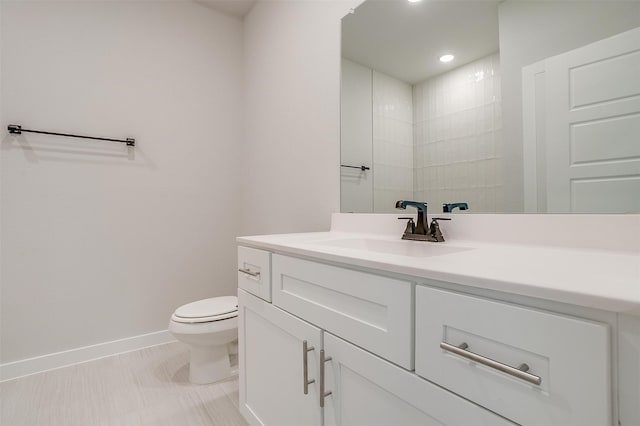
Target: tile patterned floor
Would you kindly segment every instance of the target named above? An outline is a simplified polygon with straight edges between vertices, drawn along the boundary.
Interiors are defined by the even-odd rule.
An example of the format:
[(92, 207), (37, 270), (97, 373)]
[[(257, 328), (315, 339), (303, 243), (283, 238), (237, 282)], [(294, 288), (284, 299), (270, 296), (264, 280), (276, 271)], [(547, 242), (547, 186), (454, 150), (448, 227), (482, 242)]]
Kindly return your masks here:
[(0, 426), (140, 426), (144, 425), (165, 426), (243, 426), (247, 424), (238, 411), (238, 386), (237, 377), (210, 385), (193, 385), (188, 382), (188, 348), (180, 342), (174, 342), (37, 374), (0, 383)]

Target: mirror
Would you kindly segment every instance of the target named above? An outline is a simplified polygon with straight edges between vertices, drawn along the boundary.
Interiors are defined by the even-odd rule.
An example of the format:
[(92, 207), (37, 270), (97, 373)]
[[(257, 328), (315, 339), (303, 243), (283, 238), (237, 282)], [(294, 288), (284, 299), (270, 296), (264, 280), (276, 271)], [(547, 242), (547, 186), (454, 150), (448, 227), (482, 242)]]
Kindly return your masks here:
[[(342, 19), (341, 146), (341, 212), (396, 213), (395, 200), (405, 199), (427, 201), (431, 212), (440, 212), (444, 203), (467, 202), (471, 213), (617, 213), (640, 212), (640, 53), (640, 2), (616, 1), (446, 1), (368, 0)], [(455, 57), (448, 63), (438, 59), (448, 53)]]

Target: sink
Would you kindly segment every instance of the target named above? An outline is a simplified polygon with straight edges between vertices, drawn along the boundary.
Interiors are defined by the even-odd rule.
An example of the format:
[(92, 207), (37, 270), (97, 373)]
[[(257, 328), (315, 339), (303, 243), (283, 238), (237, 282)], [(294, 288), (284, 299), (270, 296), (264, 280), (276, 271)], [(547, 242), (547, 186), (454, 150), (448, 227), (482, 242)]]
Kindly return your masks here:
[(430, 257), (456, 253), (471, 250), (471, 248), (450, 246), (439, 243), (417, 241), (397, 240), (398, 241), (363, 238), (350, 238), (345, 239), (318, 241), (313, 242), (316, 244), (331, 247), (351, 249), (411, 257)]

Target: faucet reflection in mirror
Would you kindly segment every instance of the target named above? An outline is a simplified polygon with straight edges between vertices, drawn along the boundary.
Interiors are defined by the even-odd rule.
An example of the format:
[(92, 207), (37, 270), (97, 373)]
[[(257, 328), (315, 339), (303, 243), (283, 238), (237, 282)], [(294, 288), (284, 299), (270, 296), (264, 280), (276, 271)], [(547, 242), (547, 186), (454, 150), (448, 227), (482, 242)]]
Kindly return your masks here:
[(443, 212), (446, 213), (453, 212), (456, 208), (462, 211), (470, 209), (469, 208), (468, 203), (464, 202), (461, 202), (457, 203), (444, 203), (443, 206)]

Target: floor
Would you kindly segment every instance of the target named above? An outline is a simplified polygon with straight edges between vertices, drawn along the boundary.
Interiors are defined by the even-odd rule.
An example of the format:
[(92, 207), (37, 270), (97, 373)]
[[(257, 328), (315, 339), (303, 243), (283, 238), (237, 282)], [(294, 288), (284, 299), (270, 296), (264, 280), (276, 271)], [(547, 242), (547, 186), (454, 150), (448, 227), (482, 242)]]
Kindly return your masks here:
[(225, 381), (209, 385), (193, 385), (188, 382), (188, 348), (180, 342), (174, 342), (37, 374), (0, 383), (0, 426), (126, 426), (150, 425), (159, 426), (220, 426), (238, 426), (247, 424), (238, 412), (238, 385), (237, 376)]

